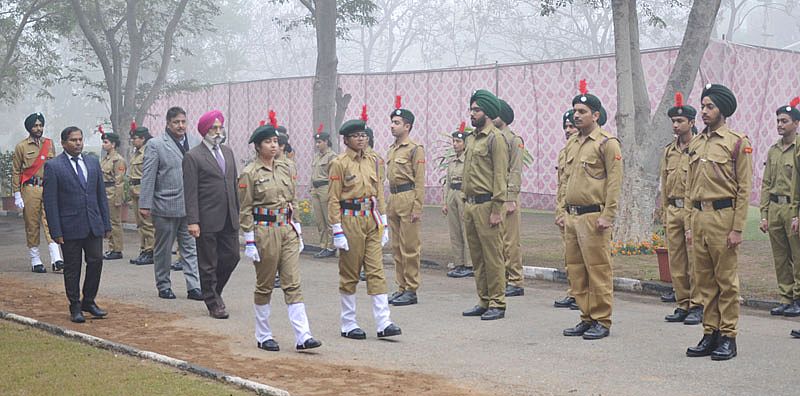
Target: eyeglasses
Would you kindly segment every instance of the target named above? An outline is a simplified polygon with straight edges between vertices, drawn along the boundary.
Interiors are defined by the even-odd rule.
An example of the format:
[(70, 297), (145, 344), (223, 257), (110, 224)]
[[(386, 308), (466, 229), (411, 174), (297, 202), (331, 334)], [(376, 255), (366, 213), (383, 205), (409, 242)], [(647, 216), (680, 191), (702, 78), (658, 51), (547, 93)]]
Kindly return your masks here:
[(475, 113), (482, 112), (484, 111), (479, 107), (472, 107), (467, 110), (471, 113)]
[(368, 137), (369, 136), (365, 133), (352, 133), (354, 134), (350, 134), (349, 137), (357, 139), (367, 139)]

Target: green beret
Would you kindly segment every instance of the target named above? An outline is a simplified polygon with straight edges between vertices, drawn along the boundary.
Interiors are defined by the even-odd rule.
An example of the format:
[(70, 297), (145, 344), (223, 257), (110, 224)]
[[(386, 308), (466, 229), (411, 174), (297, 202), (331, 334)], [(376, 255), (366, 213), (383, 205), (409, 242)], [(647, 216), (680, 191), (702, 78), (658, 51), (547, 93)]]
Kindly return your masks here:
[(688, 105), (684, 105), (680, 107), (673, 107), (669, 109), (667, 114), (669, 118), (670, 117), (683, 116), (690, 120), (694, 120), (697, 114), (697, 110), (693, 107)]
[(104, 133), (102, 137), (103, 140), (108, 140), (113, 143), (118, 144), (120, 143), (120, 136), (115, 133)]
[(567, 122), (568, 122), (574, 126), (574, 109), (568, 109), (562, 116), (562, 129), (566, 128)]
[(286, 127), (282, 126), (278, 126), (277, 128), (277, 132), (280, 134), (284, 134), (288, 135), (288, 131), (287, 131)]
[(776, 110), (776, 115), (785, 114), (789, 115), (793, 121), (800, 121), (800, 109), (790, 103), (789, 105), (783, 106)]
[(145, 127), (137, 127), (135, 130), (131, 131), (131, 137), (135, 137), (142, 138), (146, 140), (147, 140), (153, 137), (149, 134), (149, 129)]
[(733, 115), (737, 108), (737, 101), (735, 96), (730, 89), (720, 84), (707, 84), (702, 92), (701, 99), (707, 97), (719, 108), (722, 115), (727, 118)]
[(359, 119), (352, 119), (344, 122), (340, 128), (339, 133), (342, 136), (347, 136), (353, 133), (361, 132), (366, 130), (366, 121)]
[(289, 141), (289, 137), (286, 133), (282, 133), (280, 130), (280, 126), (276, 131), (277, 131), (278, 143), (280, 145), (287, 145)]
[(405, 120), (405, 121), (413, 126), (415, 120), (415, 116), (414, 115), (411, 111), (406, 109), (405, 109), (400, 108), (396, 109), (390, 113), (390, 119), (395, 116), (399, 116)]
[(43, 127), (45, 123), (45, 119), (42, 113), (34, 113), (27, 116), (24, 122), (24, 126), (29, 133), (38, 119), (41, 123)]
[(314, 140), (322, 140), (329, 141), (330, 139), (330, 134), (327, 132), (318, 132), (313, 135)]
[(506, 101), (502, 99), (498, 99), (500, 103), (499, 116), (504, 122), (508, 125), (512, 124), (514, 120), (514, 112), (513, 110)]
[(267, 124), (268, 125), (259, 126), (252, 134), (248, 142), (249, 143), (253, 143), (258, 146), (263, 140), (277, 136), (277, 132), (275, 128), (271, 125)]
[(599, 109), (600, 115), (600, 116), (597, 122), (600, 127), (601, 125), (601, 127), (605, 125), (607, 121), (607, 113), (604, 107), (601, 106), (600, 111)]
[(490, 119), (494, 119), (498, 117), (500, 109), (500, 101), (495, 95), (488, 91), (483, 89), (481, 89), (474, 92), (470, 99), (470, 106), (473, 102), (477, 104)]
[(600, 100), (597, 96), (587, 93), (585, 94), (580, 94), (574, 97), (572, 101), (573, 106), (580, 103), (585, 105), (589, 107), (593, 111), (599, 112), (603, 108), (602, 104)]
[(470, 134), (469, 132), (461, 131), (456, 131), (451, 134), (452, 137), (457, 139), (466, 140), (466, 139)]

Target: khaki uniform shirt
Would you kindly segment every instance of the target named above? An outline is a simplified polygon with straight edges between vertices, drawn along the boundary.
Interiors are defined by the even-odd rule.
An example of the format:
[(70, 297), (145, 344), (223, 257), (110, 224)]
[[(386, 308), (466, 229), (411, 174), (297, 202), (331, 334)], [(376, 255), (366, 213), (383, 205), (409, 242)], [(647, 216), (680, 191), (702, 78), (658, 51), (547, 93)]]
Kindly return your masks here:
[(276, 160), (284, 161), (290, 169), (290, 173), (292, 180), (296, 181), (298, 177), (296, 165), (295, 161), (287, 156), (286, 153), (279, 158), (276, 158)]
[(382, 166), (379, 158), (375, 155), (365, 151), (357, 152), (348, 147), (345, 152), (336, 157), (331, 164), (329, 174), (330, 183), (329, 189), (328, 215), (330, 224), (341, 224), (341, 200), (359, 199), (373, 197), (377, 198), (379, 212), (384, 213), (385, 207), (385, 201), (383, 191), (383, 186), (380, 179), (380, 170)]
[(623, 168), (621, 150), (619, 140), (608, 132), (597, 126), (592, 132), (585, 136), (576, 133), (569, 139), (566, 150), (567, 184), (565, 188), (563, 205), (577, 205), (581, 206), (598, 204), (602, 206), (601, 216), (610, 221), (614, 221), (616, 216), (623, 175)]
[(770, 195), (787, 196), (792, 196), (792, 179), (795, 172), (794, 163), (796, 142), (792, 142), (788, 147), (784, 148), (781, 140), (779, 138), (778, 142), (769, 148), (766, 161), (763, 175), (760, 204), (761, 218), (767, 219), (768, 210), (770, 202)]
[(521, 182), (523, 163), (524, 143), (521, 137), (517, 135), (507, 126), (502, 131), (509, 148), (508, 188), (508, 201), (518, 201), (521, 188)]
[(331, 150), (329, 148), (325, 154), (320, 154), (317, 150), (312, 161), (312, 168), (311, 181), (313, 182), (328, 181), (329, 173), (329, 169), (331, 161), (336, 157), (336, 154)]
[(480, 130), (474, 132), (467, 138), (466, 145), (462, 191), (467, 196), (474, 196), (482, 194), (492, 194), (492, 214), (504, 214), (503, 205), (507, 199), (508, 152), (508, 147), (501, 133), (491, 122), (487, 120), (487, 124)]
[(565, 211), (563, 205), (567, 177), (566, 168), (566, 151), (567, 147), (565, 145), (559, 152), (557, 158), (557, 181), (556, 202), (555, 217), (558, 218), (564, 215)]
[(286, 208), (295, 200), (295, 183), (290, 172), (289, 164), (285, 161), (275, 159), (271, 168), (265, 164), (258, 157), (246, 166), (239, 177), (240, 225), (243, 232), (251, 232), (254, 228), (254, 218), (253, 213), (255, 208), (276, 209)]
[[(14, 151), (12, 158), (12, 192), (19, 192), (21, 187), (20, 183), (22, 173), (27, 169), (31, 167), (38, 157), (43, 143), (46, 138), (42, 137), (37, 141), (30, 136), (16, 145)], [(45, 160), (49, 160), (55, 157), (55, 143), (51, 141), (50, 149)], [(43, 164), (33, 177), (43, 178), (44, 167)]]
[[(463, 197), (463, 179), (464, 167), (465, 153), (462, 152), (461, 155), (455, 155), (449, 159), (445, 181), (445, 188), (448, 193), (458, 193)], [(462, 184), (462, 190), (453, 190), (450, 186), (455, 183), (456, 184)], [(447, 201), (447, 194), (445, 194), (445, 205)]]
[[(143, 148), (136, 149), (132, 155), (130, 160), (130, 164), (128, 170), (128, 177), (131, 182), (135, 180), (140, 182), (142, 177), (142, 170), (144, 158), (144, 153), (146, 146), (141, 147)], [(140, 196), (140, 191), (141, 185), (140, 183), (136, 185), (131, 184), (130, 188), (131, 190), (131, 194), (135, 196)]]
[(114, 187), (106, 187), (109, 205), (120, 206), (123, 204), (124, 189), (124, 178), (127, 167), (124, 158), (116, 151), (112, 154), (108, 154), (100, 161), (101, 169), (103, 173), (103, 179), (104, 183), (114, 183)]
[(391, 187), (410, 183), (414, 183), (415, 198), (412, 207), (412, 214), (421, 214), (422, 210), (425, 191), (425, 156), (424, 147), (408, 139), (405, 143), (399, 144), (395, 143), (390, 146), (387, 156), (387, 178)]
[[(705, 130), (692, 139), (689, 146), (690, 163), (687, 184), (688, 198), (692, 207), (695, 202), (710, 201), (730, 198), (734, 200), (734, 220), (732, 230), (739, 231), (743, 230), (749, 204), (749, 196), (752, 180), (752, 150), (749, 140), (746, 135), (731, 130), (725, 125), (714, 131)], [(739, 140), (738, 154), (734, 155), (734, 151)]]
[[(681, 150), (678, 144), (678, 138), (666, 146), (660, 164), (661, 213), (662, 222), (666, 222), (665, 209), (669, 204), (669, 199), (685, 199), (686, 195), (686, 180), (688, 172), (689, 162), (689, 156), (688, 143), (686, 148)], [(684, 202), (684, 207), (690, 210), (686, 202)]]

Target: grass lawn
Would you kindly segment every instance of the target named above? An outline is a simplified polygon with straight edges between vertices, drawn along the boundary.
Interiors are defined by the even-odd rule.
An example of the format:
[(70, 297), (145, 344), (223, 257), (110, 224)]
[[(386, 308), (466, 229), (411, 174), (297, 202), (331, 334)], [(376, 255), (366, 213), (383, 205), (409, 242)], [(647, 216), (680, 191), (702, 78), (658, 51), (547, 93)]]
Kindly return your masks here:
[(40, 330), (10, 322), (0, 320), (0, 361), (3, 365), (0, 375), (0, 394), (9, 396), (24, 395), (223, 395), (252, 395), (252, 393), (148, 361), (99, 349), (71, 340), (55, 336)]

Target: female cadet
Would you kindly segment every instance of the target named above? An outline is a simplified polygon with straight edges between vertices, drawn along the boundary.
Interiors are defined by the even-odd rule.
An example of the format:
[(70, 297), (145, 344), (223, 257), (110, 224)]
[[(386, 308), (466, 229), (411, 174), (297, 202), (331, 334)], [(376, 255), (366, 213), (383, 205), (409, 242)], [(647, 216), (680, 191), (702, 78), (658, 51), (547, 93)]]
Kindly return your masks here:
[(124, 200), (124, 178), (127, 166), (123, 157), (119, 154), (117, 150), (120, 144), (120, 136), (114, 133), (104, 133), (102, 136), (102, 148), (106, 153), (100, 163), (108, 202), (110, 219), (112, 227), (112, 231), (109, 240), (109, 250), (104, 255), (103, 260), (116, 260), (122, 258), (123, 242), (123, 235), (121, 217), (121, 211)]
[(248, 143), (254, 144), (257, 155), (256, 159), (244, 168), (239, 180), (240, 198), (240, 223), (246, 243), (245, 255), (252, 259), (256, 270), (256, 286), (254, 296), (254, 306), (256, 318), (255, 333), (258, 348), (270, 351), (279, 351), (279, 345), (273, 338), (269, 323), (271, 295), (276, 271), (280, 278), (290, 321), (294, 330), (297, 351), (320, 347), (322, 342), (312, 338), (300, 287), (299, 254), (302, 248), (299, 224), (292, 222), (292, 205), (296, 186), (286, 162), (275, 159), (278, 149), (277, 122), (271, 116), (271, 124), (261, 126), (254, 131)]

